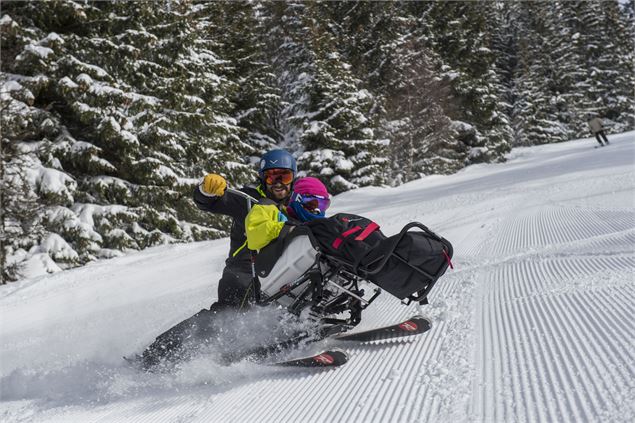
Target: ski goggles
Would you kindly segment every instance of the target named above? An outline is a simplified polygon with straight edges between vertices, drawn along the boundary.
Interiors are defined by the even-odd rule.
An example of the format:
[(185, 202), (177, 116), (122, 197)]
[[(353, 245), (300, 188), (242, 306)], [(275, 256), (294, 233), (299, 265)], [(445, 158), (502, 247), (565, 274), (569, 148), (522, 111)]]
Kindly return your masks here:
[(268, 169), (263, 172), (265, 183), (268, 185), (273, 185), (277, 182), (280, 182), (285, 185), (291, 184), (293, 182), (294, 176), (293, 172), (289, 169), (281, 169), (275, 168), (273, 169)]
[(300, 202), (303, 207), (307, 210), (315, 214), (323, 213), (327, 210), (330, 205), (330, 199), (327, 197), (318, 195), (302, 194), (295, 194), (295, 195), (292, 201)]

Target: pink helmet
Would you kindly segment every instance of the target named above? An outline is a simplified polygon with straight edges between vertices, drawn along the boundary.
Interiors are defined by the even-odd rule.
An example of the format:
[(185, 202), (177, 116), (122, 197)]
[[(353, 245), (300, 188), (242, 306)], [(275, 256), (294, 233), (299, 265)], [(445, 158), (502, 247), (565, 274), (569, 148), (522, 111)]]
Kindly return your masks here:
[(315, 195), (324, 197), (329, 199), (329, 194), (325, 185), (318, 179), (314, 177), (304, 177), (296, 180), (293, 186), (292, 194)]

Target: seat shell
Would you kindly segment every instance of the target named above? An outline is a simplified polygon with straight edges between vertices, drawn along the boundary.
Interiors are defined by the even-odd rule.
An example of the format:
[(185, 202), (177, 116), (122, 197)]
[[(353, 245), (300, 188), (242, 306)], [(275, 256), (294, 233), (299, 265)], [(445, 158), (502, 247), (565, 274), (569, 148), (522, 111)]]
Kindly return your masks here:
[[(294, 281), (304, 275), (315, 263), (318, 252), (310, 240), (309, 236), (304, 235), (294, 237), (285, 247), (280, 257), (266, 277), (259, 276), (261, 290), (265, 295), (270, 296), (274, 295), (284, 286)], [(292, 298), (288, 296), (283, 296), (277, 301), (285, 307), (292, 302)], [(294, 294), (298, 294), (303, 287), (300, 287), (293, 291)]]

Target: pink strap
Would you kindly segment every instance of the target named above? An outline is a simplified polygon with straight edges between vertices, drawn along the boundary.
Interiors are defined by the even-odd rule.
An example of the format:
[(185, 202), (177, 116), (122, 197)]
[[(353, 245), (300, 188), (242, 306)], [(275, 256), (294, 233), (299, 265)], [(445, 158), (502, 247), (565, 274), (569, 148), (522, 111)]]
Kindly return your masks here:
[(364, 230), (363, 232), (358, 235), (355, 239), (357, 241), (361, 241), (365, 239), (373, 232), (378, 229), (379, 229), (379, 225), (375, 222), (371, 222)]
[(333, 248), (338, 249), (342, 243), (344, 239), (345, 238), (354, 233), (362, 229), (360, 226), (356, 226), (342, 233), (342, 236), (335, 239), (333, 243), (332, 244)]
[(443, 253), (451, 269), (455, 269), (454, 268), (450, 258), (445, 249), (443, 249)]

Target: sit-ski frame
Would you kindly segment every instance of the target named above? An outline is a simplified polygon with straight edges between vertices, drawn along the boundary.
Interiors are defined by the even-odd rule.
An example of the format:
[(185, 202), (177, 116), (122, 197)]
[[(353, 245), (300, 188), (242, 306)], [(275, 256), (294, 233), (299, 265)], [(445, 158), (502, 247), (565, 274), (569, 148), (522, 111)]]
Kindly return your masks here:
[[(314, 265), (303, 276), (284, 286), (275, 294), (263, 300), (260, 286), (260, 282), (255, 270), (255, 252), (251, 252), (252, 284), (256, 304), (269, 304), (286, 295), (294, 299), (293, 303), (288, 307), (289, 311), (297, 315), (309, 305), (313, 312), (322, 316), (341, 313), (349, 310), (351, 316), (347, 319), (321, 318), (323, 323), (335, 325), (344, 325), (350, 327), (357, 325), (361, 320), (361, 311), (370, 305), (377, 297), (381, 293), (381, 289), (375, 287), (373, 296), (368, 300), (363, 299), (364, 292), (358, 286), (358, 277), (344, 270), (342, 266), (338, 266), (335, 270), (329, 269), (323, 276), (319, 269), (321, 256), (318, 252)], [(246, 199), (247, 209), (251, 210), (252, 204), (258, 204), (259, 200), (241, 191), (227, 187), (227, 191)], [(334, 298), (323, 304), (325, 287), (327, 284), (342, 292)], [(332, 281), (333, 276), (346, 280), (348, 288)], [(311, 282), (296, 296), (292, 291), (307, 282)], [(307, 298), (310, 293), (312, 298)]]
[[(328, 269), (323, 275), (320, 269), (320, 264), (323, 259), (322, 255), (318, 253), (314, 263), (307, 272), (292, 282), (281, 287), (278, 292), (260, 301), (260, 304), (269, 304), (285, 296), (292, 298), (293, 302), (288, 308), (289, 312), (298, 315), (309, 306), (311, 312), (320, 317), (322, 323), (330, 325), (341, 325), (349, 329), (361, 322), (361, 312), (375, 300), (381, 292), (381, 288), (374, 288), (374, 294), (368, 299), (364, 298), (364, 290), (360, 289), (358, 283), (361, 278), (348, 272), (340, 266)], [(331, 318), (323, 316), (340, 314), (349, 311), (351, 315), (345, 319)], [(293, 291), (306, 284), (297, 295)], [(333, 279), (337, 279), (343, 283), (336, 283)], [(339, 293), (331, 292), (336, 289)]]

